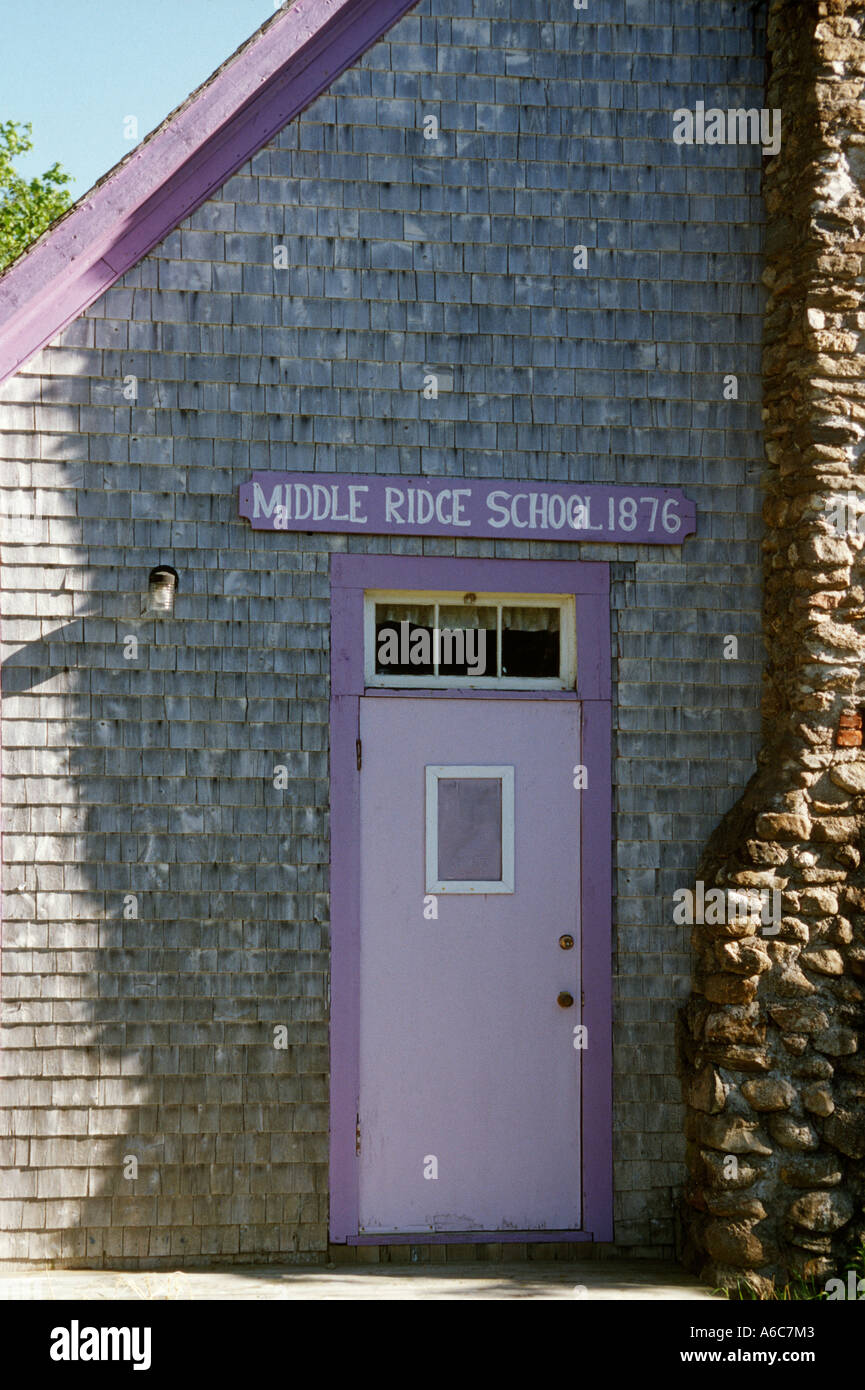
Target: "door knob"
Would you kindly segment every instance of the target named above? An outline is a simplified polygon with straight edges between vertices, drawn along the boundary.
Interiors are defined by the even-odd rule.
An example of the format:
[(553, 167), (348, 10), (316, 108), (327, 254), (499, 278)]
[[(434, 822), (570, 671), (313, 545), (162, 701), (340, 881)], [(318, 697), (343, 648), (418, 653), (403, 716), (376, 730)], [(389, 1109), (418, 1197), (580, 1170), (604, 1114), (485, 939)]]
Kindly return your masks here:
[(574, 999), (573, 995), (567, 992), (560, 992), (557, 998), (558, 1005), (563, 1008), (570, 1008), (574, 1003)]
[(574, 944), (574, 940), (573, 936), (567, 934), (560, 936), (558, 944), (562, 950), (569, 950), (573, 948)]

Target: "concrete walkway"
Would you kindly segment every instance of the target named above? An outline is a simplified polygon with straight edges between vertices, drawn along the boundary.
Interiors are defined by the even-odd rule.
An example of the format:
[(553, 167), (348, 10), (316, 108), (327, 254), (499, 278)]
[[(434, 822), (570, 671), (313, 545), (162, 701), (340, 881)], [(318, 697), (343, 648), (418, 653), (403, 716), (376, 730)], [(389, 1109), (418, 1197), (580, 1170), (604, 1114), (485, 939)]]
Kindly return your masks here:
[(63, 1271), (8, 1273), (0, 1277), (0, 1300), (338, 1300), (571, 1299), (610, 1301), (634, 1300), (699, 1301), (715, 1298), (711, 1291), (673, 1264), (644, 1261), (609, 1261), (574, 1263), (525, 1262), (520, 1264), (362, 1267), (309, 1266), (257, 1267), (167, 1272)]

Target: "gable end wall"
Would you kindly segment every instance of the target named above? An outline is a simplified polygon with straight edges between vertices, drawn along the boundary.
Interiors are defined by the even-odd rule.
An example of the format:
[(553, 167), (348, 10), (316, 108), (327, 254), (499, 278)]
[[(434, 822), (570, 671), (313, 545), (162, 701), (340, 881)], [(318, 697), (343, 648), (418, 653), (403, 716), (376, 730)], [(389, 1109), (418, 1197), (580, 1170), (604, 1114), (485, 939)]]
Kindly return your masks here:
[[(349, 551), (611, 561), (615, 703), (615, 1248), (637, 1254), (672, 1254), (685, 1150), (673, 1026), (690, 981), (689, 929), (672, 926), (671, 893), (691, 880), (703, 843), (752, 773), (757, 736), (760, 665), (759, 504), (760, 152), (751, 147), (682, 148), (671, 142), (672, 110), (705, 99), (723, 106), (761, 106), (764, 69), (759, 5), (600, 0), (578, 15), (564, 0), (426, 0), (0, 392), (3, 540), (5, 918), (0, 1146), (0, 1253), (5, 1259), (79, 1265), (318, 1259), (327, 1246), (328, 640), (329, 555)], [(253, 532), (237, 516), (237, 489), (253, 469), (274, 468), (680, 485), (698, 503), (699, 533), (680, 548), (346, 538)], [(162, 561), (181, 574), (175, 620), (136, 624), (149, 569)], [(423, 370), (453, 372), (453, 390), (422, 400)], [(438, 116), (440, 140), (424, 141), (422, 118)], [(574, 245), (589, 247), (588, 271), (573, 270)], [(726, 373), (738, 376), (739, 400), (722, 399)], [(287, 1025), (289, 1049), (273, 1050), (274, 1025)], [(738, 637), (738, 660), (724, 660), (724, 634)], [(273, 788), (275, 765), (289, 767), (288, 789)], [(274, 245), (287, 247), (288, 269), (274, 270)], [(126, 1156), (138, 1158), (138, 1179), (123, 1177)]]

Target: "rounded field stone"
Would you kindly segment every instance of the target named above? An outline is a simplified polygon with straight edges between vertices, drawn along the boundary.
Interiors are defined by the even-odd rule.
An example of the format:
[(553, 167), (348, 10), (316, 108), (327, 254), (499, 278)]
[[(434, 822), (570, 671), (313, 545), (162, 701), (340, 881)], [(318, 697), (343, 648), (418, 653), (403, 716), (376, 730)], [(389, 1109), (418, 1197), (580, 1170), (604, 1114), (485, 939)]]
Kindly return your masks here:
[(770, 1258), (767, 1249), (762, 1240), (744, 1223), (716, 1221), (707, 1228), (705, 1235), (706, 1248), (710, 1256), (720, 1263), (747, 1268), (756, 1268), (767, 1263)]
[(794, 1088), (788, 1081), (778, 1078), (759, 1078), (742, 1083), (741, 1091), (755, 1111), (780, 1111), (788, 1109), (795, 1099), (796, 1093)]
[(767, 1124), (771, 1136), (782, 1148), (796, 1150), (811, 1150), (819, 1147), (819, 1139), (814, 1129), (807, 1121), (795, 1119), (787, 1115), (774, 1114), (769, 1117)]
[(780, 1167), (780, 1177), (785, 1184), (795, 1188), (834, 1187), (841, 1183), (843, 1176), (843, 1169), (837, 1158), (829, 1153), (820, 1155), (784, 1158)]
[(852, 1200), (843, 1190), (806, 1192), (794, 1201), (788, 1211), (788, 1217), (796, 1225), (819, 1234), (832, 1233), (848, 1223), (852, 1217), (854, 1209)]

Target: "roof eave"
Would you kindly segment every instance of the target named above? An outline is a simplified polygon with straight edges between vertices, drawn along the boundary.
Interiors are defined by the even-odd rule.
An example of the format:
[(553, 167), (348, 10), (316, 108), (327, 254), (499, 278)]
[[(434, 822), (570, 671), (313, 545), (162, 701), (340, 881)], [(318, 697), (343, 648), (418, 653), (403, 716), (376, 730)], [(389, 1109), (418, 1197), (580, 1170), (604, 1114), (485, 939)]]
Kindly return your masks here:
[(109, 174), (0, 278), (0, 382), (12, 375), (175, 228), (377, 41), (418, 0), (300, 0), (269, 22), (151, 136)]

